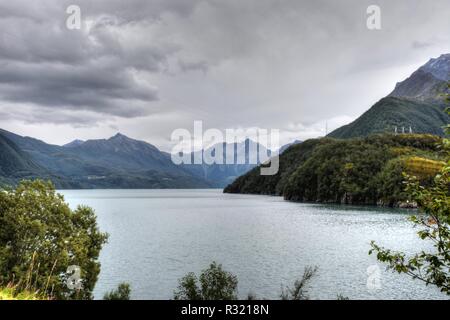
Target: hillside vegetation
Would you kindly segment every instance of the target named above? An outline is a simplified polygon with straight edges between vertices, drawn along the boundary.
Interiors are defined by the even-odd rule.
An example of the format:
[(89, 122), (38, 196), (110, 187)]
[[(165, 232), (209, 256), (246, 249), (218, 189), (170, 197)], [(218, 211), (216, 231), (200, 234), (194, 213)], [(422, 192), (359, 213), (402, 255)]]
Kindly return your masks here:
[(0, 129), (0, 187), (6, 185), (13, 185), (24, 179), (34, 179), (39, 178), (47, 180), (52, 180), (58, 187), (65, 187), (68, 185), (64, 178), (51, 173), (46, 169), (35, 162), (29, 154), (25, 152), (13, 141), (3, 134)]
[(413, 133), (426, 133), (436, 135), (443, 136), (442, 127), (449, 122), (450, 118), (444, 111), (444, 106), (404, 98), (392, 97), (388, 97), (382, 99), (355, 121), (336, 130), (329, 134), (330, 137), (337, 138), (349, 138), (362, 137), (378, 133), (394, 133), (396, 126), (399, 133), (404, 129), (408, 133), (411, 126)]
[(290, 148), (280, 156), (280, 170), (278, 174), (273, 176), (261, 176), (257, 167), (225, 188), (226, 193), (239, 193), (281, 195), (286, 199), (298, 201), (355, 204), (374, 204), (396, 206), (408, 199), (403, 192), (403, 172), (417, 175), (425, 185), (442, 168), (444, 156), (439, 148), (442, 139), (436, 136), (424, 134), (402, 134), (398, 135), (376, 135), (365, 138), (342, 140), (327, 138), (309, 140)]
[(41, 169), (23, 152), (9, 139), (4, 136), (0, 134), (0, 163), (2, 164), (0, 167), (0, 176), (4, 176), (25, 177), (29, 176), (41, 171)]

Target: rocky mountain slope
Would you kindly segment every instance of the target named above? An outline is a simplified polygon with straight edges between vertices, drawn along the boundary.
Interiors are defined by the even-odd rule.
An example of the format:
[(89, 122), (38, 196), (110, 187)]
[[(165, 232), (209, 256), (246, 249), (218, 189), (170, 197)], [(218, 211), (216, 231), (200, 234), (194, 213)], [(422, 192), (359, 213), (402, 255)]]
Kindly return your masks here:
[(421, 67), (405, 80), (397, 84), (393, 92), (389, 95), (378, 102), (366, 112), (353, 122), (349, 124), (337, 129), (329, 134), (330, 137), (339, 138), (347, 138), (362, 137), (377, 133), (386, 133), (401, 132), (426, 133), (438, 135), (443, 135), (442, 127), (450, 120), (449, 116), (443, 112), (445, 107), (444, 102), (443, 95), (448, 94), (450, 91), (448, 84), (450, 80), (450, 54), (443, 54), (438, 58), (432, 59)]

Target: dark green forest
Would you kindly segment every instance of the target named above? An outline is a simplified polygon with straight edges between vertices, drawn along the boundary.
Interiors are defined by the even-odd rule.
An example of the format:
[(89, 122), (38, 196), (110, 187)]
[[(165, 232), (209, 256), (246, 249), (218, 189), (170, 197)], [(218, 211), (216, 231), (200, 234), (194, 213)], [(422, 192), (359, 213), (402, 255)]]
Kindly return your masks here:
[(291, 147), (280, 156), (280, 169), (278, 174), (273, 176), (261, 176), (257, 167), (225, 188), (224, 192), (231, 193), (263, 194), (270, 195), (281, 195), (288, 200), (311, 202), (398, 206), (409, 199), (403, 191), (403, 173), (409, 173), (418, 176), (424, 184), (430, 183), (431, 179), (442, 167), (445, 156), (439, 146), (443, 140), (439, 137), (425, 134), (374, 135), (369, 137), (344, 140), (330, 138), (312, 139)]

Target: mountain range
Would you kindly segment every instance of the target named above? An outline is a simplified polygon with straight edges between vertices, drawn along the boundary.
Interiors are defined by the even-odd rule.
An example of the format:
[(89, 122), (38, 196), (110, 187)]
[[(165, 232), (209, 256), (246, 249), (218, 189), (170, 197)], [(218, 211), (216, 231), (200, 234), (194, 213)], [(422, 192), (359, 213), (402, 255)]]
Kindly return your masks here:
[(443, 132), (442, 127), (449, 123), (450, 117), (442, 111), (445, 109), (445, 102), (443, 96), (450, 92), (448, 84), (450, 80), (450, 54), (444, 54), (437, 58), (429, 60), (426, 64), (421, 67), (405, 80), (396, 84), (395, 88), (392, 93), (378, 102), (356, 120), (349, 124), (337, 129), (329, 134), (330, 137), (339, 138), (346, 138), (363, 137), (377, 133), (393, 133), (397, 130), (398, 133), (404, 132), (423, 133), (427, 133), (442, 136)]
[[(209, 165), (204, 163), (200, 164), (182, 165), (183, 168), (195, 176), (200, 177), (210, 182), (212, 186), (220, 188), (224, 187), (235, 180), (238, 177), (249, 171), (259, 164), (264, 162), (270, 158), (270, 151), (263, 146), (249, 139), (247, 139), (241, 143), (227, 144), (228, 143), (217, 144), (201, 151), (195, 152), (198, 153), (209, 154), (213, 155), (217, 147), (221, 147), (223, 151), (222, 160), (222, 164), (217, 164)], [(249, 150), (256, 150), (263, 155), (266, 155), (261, 159), (258, 157), (254, 162), (249, 156)], [(234, 158), (232, 164), (227, 164), (227, 151), (230, 147), (234, 149)], [(239, 164), (238, 159), (240, 158), (245, 159), (245, 164)], [(192, 164), (195, 154), (194, 152), (191, 156)]]
[[(235, 160), (241, 156), (246, 160), (245, 164), (211, 164), (175, 165), (171, 160), (171, 155), (146, 142), (132, 139), (120, 133), (108, 139), (83, 140), (75, 140), (63, 146), (52, 145), (30, 137), (25, 137), (0, 129), (0, 183), (12, 184), (22, 179), (42, 178), (52, 180), (58, 188), (199, 188), (224, 187), (266, 160), (261, 158), (255, 163), (249, 164), (249, 150), (256, 149), (270, 156), (270, 151), (249, 139), (233, 145), (235, 152)], [(429, 133), (435, 135), (443, 135), (442, 127), (450, 121), (449, 116), (443, 112), (446, 105), (442, 96), (449, 93), (450, 69), (450, 54), (445, 54), (436, 59), (432, 59), (416, 71), (407, 79), (397, 84), (392, 93), (378, 102), (355, 121), (330, 133), (329, 137), (345, 139), (368, 136), (377, 133), (393, 133), (395, 129), (399, 132)], [(301, 141), (296, 141), (279, 149), (281, 155), (298, 145), (302, 145)], [(294, 153), (291, 152), (281, 157), (295, 163)], [(198, 152), (207, 153), (215, 152), (217, 145)], [(230, 146), (223, 143), (224, 159), (226, 159), (226, 151)]]
[(119, 133), (108, 139), (100, 139), (84, 141), (76, 140), (63, 146), (52, 145), (30, 137), (25, 137), (0, 129), (0, 182), (10, 183), (27, 178), (40, 178), (51, 179), (58, 188), (201, 188), (222, 187), (233, 181), (237, 177), (245, 173), (261, 162), (248, 165), (248, 154), (250, 146), (268, 151), (258, 144), (250, 140), (234, 144), (235, 157), (242, 154), (246, 160), (246, 164), (176, 165), (172, 162), (170, 154), (162, 151), (147, 142), (136, 140)]

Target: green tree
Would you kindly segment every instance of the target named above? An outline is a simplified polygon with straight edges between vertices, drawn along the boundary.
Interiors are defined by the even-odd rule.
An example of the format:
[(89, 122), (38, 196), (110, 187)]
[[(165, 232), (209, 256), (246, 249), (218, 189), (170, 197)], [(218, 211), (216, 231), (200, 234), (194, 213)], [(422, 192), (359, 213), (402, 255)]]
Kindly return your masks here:
[(122, 283), (118, 285), (118, 288), (105, 294), (103, 299), (106, 300), (130, 300), (131, 288), (129, 284), (127, 283)]
[(237, 300), (237, 289), (238, 281), (236, 276), (223, 270), (221, 265), (213, 262), (208, 269), (202, 271), (199, 280), (194, 273), (190, 273), (181, 279), (180, 278), (178, 289), (174, 294), (174, 300)]
[(282, 288), (282, 292), (280, 296), (281, 300), (309, 300), (308, 291), (309, 284), (312, 279), (316, 274), (318, 270), (318, 267), (307, 267), (304, 271), (303, 275), (301, 279), (295, 281), (293, 288), (285, 287), (287, 288)]
[[(410, 195), (412, 200), (416, 201), (423, 214), (411, 217), (411, 221), (422, 229), (418, 233), (420, 239), (430, 241), (435, 249), (431, 252), (422, 251), (414, 255), (407, 257), (405, 253), (399, 252), (394, 252), (388, 249), (383, 248), (372, 242), (369, 254), (376, 253), (378, 260), (387, 264), (388, 268), (399, 273), (403, 273), (422, 281), (427, 285), (435, 285), (443, 292), (450, 295), (450, 196), (450, 155), (449, 148), (450, 144), (448, 139), (444, 139), (443, 148), (447, 155), (447, 162), (439, 174), (435, 178), (432, 187), (425, 187), (420, 184), (415, 177), (407, 177), (406, 189), (406, 193)], [(447, 125), (445, 129), (447, 135), (450, 134), (450, 127)], [(445, 111), (450, 114), (450, 108)]]
[[(35, 181), (22, 181), (16, 189), (5, 188), (0, 191), (0, 283), (12, 283), (20, 290), (34, 290), (57, 299), (91, 299), (93, 290), (100, 270), (98, 259), (100, 251), (107, 240), (107, 235), (99, 231), (94, 212), (90, 207), (80, 206), (72, 211), (64, 201), (63, 196), (57, 194), (51, 182)], [(69, 266), (77, 266), (72, 268), (72, 273), (68, 272)]]
[(404, 182), (404, 178), (402, 174), (405, 170), (404, 162), (402, 158), (398, 157), (400, 158), (395, 158), (387, 162), (387, 163), (379, 173), (376, 177), (377, 191), (383, 205), (394, 206), (400, 200), (406, 200), (407, 197), (402, 186)]

